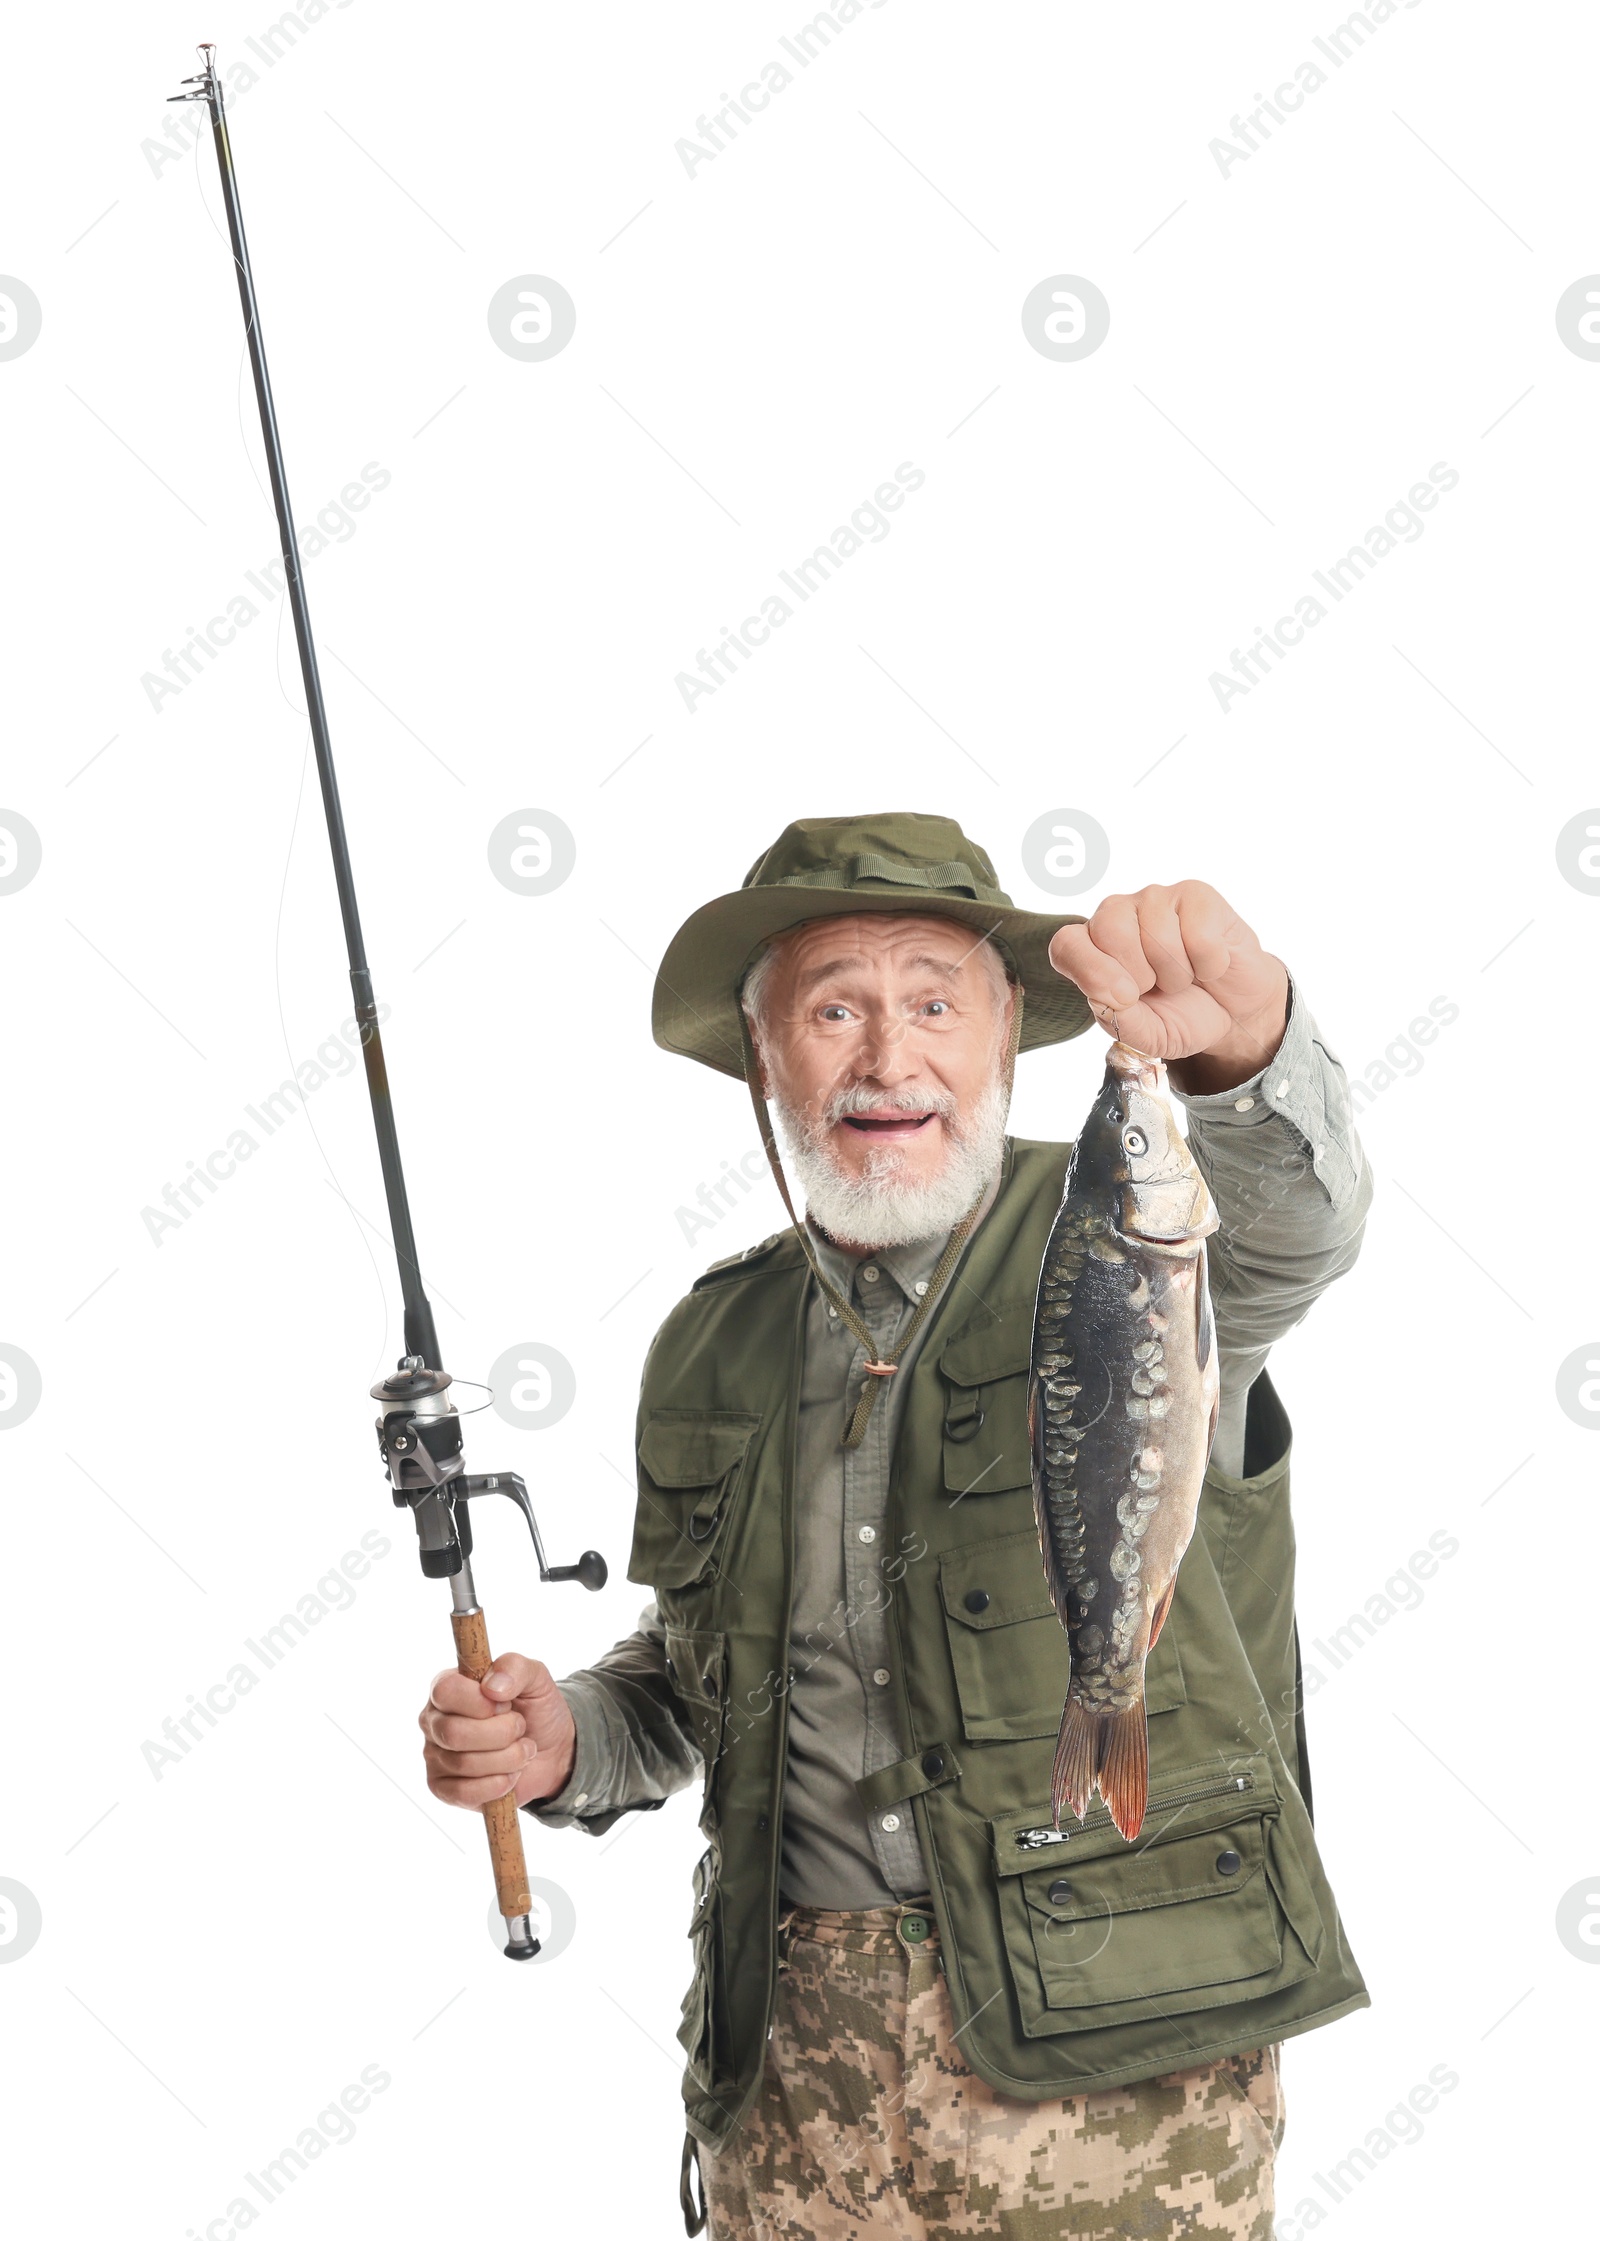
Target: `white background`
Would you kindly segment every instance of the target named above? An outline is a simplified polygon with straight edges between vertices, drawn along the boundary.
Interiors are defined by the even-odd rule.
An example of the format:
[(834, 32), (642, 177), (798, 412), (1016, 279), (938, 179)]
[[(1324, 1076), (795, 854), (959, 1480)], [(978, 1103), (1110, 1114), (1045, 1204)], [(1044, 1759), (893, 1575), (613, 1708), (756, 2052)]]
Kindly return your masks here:
[[(643, 1346), (694, 1273), (782, 1220), (767, 1184), (690, 1245), (675, 1211), (755, 1142), (738, 1087), (653, 1047), (649, 975), (673, 929), (798, 815), (911, 806), (960, 818), (1031, 907), (1020, 836), (1053, 808), (1089, 811), (1112, 839), (1105, 893), (1189, 875), (1214, 882), (1288, 963), (1353, 1078), (1442, 996), (1460, 1015), (1361, 1117), (1379, 1188), (1360, 1264), (1272, 1360), (1294, 1422), (1302, 1634), (1325, 1638), (1437, 1530), (1460, 1552), (1310, 1703), (1319, 1839), (1374, 2006), (1289, 2045), (1280, 2209), (1317, 2200), (1340, 2235), (1462, 2228), (1492, 2199), (1542, 2229), (1575, 2195), (1596, 1976), (1557, 1939), (1557, 1902), (1600, 1864), (1581, 1727), (1596, 1438), (1557, 1409), (1556, 1368), (1592, 1338), (1593, 977), (1599, 904), (1558, 875), (1556, 833), (1595, 801), (1591, 614), (1600, 370), (1561, 344), (1556, 299), (1600, 263), (1593, 21), (1582, 10), (1401, 9), (1226, 178), (1208, 146), (1341, 20), (1302, 6), (867, 10), (692, 179), (674, 146), (808, 19), (778, 7), (433, 10), (361, 0), (311, 20), (232, 108), (233, 139), (298, 520), (378, 461), (391, 482), (306, 571), (421, 1243), (448, 1362), (466, 1379), (528, 1340), (573, 1362), (577, 1404), (544, 1433), (475, 1420), (468, 1455), (527, 1475), (554, 1559), (601, 1547), (615, 1585), (541, 1589), (511, 1511), (481, 1520), (479, 1579), (495, 1640), (570, 1670), (630, 1629), (628, 1439)], [(366, 1388), (399, 1353), (396, 1286), (360, 1075), (332, 1081), (158, 1245), (141, 1216), (349, 1015), (338, 922), (283, 601), (156, 710), (140, 681), (276, 552), (212, 150), (151, 161), (198, 35), (237, 62), (267, 11), (107, 6), (12, 25), (1, 262), (43, 305), (40, 340), (1, 367), (12, 691), (2, 802), (43, 836), (43, 870), (0, 904), (10, 1065), (3, 1338), (38, 1363), (44, 1398), (7, 1436), (9, 1756), (0, 1870), (40, 1901), (40, 1942), (3, 1971), (8, 2194), (55, 2232), (196, 2235), (369, 2064), (393, 2082), (269, 2212), (269, 2230), (677, 2232), (677, 2019), (696, 1832), (690, 1795), (598, 1842), (529, 1829), (530, 1867), (571, 1893), (578, 1936), (551, 1966), (514, 1971), (490, 1945), (482, 1837), (424, 1793), (414, 1717), (450, 1636), (377, 1467)], [(673, 681), (905, 460), (925, 485), (730, 683), (688, 712)], [(1460, 483), (1266, 681), (1222, 711), (1208, 681), (1440, 460)], [(141, 1749), (373, 1528), (392, 1543), (356, 1593), (157, 1781)], [(1111, 302), (1109, 340), (1073, 365), (1028, 347), (1022, 298), (1056, 273), (1089, 276)], [(571, 346), (533, 365), (494, 346), (488, 299), (523, 273), (559, 278), (579, 307)], [(518, 809), (553, 811), (577, 836), (573, 877), (533, 900), (490, 876), (487, 835)], [(1098, 1035), (1021, 1066), (1018, 1132), (1071, 1135), (1099, 1071)], [(1460, 2084), (1336, 2209), (1316, 2181), (1440, 2063)]]

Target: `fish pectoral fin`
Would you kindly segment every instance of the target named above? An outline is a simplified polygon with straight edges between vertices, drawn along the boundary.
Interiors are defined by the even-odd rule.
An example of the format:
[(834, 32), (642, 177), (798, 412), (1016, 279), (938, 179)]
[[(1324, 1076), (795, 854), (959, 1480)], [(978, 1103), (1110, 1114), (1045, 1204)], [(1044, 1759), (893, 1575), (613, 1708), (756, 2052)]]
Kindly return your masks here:
[(1196, 1365), (1204, 1372), (1210, 1359), (1215, 1343), (1215, 1324), (1209, 1284), (1209, 1256), (1207, 1247), (1202, 1242), (1198, 1258), (1196, 1280)]
[(1159, 1600), (1153, 1613), (1147, 1654), (1155, 1648), (1168, 1615), (1175, 1595), (1176, 1581), (1175, 1576)]

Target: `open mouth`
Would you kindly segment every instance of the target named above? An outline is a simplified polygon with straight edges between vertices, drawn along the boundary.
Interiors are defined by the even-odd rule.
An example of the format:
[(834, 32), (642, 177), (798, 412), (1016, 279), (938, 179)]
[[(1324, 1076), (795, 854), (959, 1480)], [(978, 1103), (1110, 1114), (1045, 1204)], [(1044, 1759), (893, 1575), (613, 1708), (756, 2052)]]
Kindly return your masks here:
[(887, 1138), (908, 1137), (923, 1128), (937, 1116), (930, 1110), (922, 1113), (901, 1113), (854, 1115), (845, 1116), (842, 1126), (880, 1139)]

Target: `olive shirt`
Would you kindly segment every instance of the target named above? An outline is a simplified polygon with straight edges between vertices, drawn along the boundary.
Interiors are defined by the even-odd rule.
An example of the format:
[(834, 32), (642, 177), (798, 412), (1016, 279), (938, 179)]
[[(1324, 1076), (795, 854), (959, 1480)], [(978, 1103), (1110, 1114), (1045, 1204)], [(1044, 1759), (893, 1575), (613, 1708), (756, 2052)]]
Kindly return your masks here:
[[(787, 1902), (834, 1908), (873, 1907), (926, 1892), (929, 1884), (912, 1816), (893, 1809), (867, 1814), (854, 1783), (903, 1757), (894, 1715), (887, 1610), (899, 1572), (917, 1552), (888, 1547), (884, 1531), (895, 1433), (917, 1341), (901, 1357), (901, 1373), (883, 1382), (860, 1447), (845, 1450), (842, 1435), (865, 1379), (863, 1350), (812, 1279), (809, 1289), (798, 1425), (797, 1483), (806, 1493), (798, 1511), (789, 1649), (789, 1735), (784, 1798), (782, 1889)], [(1372, 1191), (1342, 1071), (1291, 981), (1288, 1027), (1278, 1053), (1262, 1071), (1223, 1093), (1178, 1096), (1189, 1112), (1189, 1144), (1210, 1188), (1222, 1225), (1210, 1241), (1210, 1278), (1218, 1340), (1220, 1408), (1212, 1461), (1231, 1476), (1243, 1473), (1245, 1399), (1270, 1347), (1355, 1260)], [(665, 1638), (654, 1602), (641, 1615), (640, 1628), (591, 1667), (561, 1681), (578, 1729), (573, 1773), (557, 1798), (529, 1810), (548, 1826), (609, 1822), (619, 1810), (656, 1805), (692, 1780), (700, 1762), (692, 1739), (658, 1712)], [(813, 1246), (830, 1280), (856, 1304), (880, 1349), (893, 1348), (921, 1303), (946, 1241), (944, 1236), (855, 1258), (812, 1230)]]

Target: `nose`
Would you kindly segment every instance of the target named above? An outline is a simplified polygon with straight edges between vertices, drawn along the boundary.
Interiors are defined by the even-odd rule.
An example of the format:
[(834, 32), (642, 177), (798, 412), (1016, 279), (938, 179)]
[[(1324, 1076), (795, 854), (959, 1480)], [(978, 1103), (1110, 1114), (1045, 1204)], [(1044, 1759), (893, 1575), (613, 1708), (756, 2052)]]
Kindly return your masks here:
[(916, 1071), (916, 1064), (908, 1049), (907, 1023), (894, 1013), (877, 1013), (864, 1023), (860, 1036), (848, 1060), (848, 1070), (857, 1083), (870, 1082), (887, 1089), (905, 1080)]

